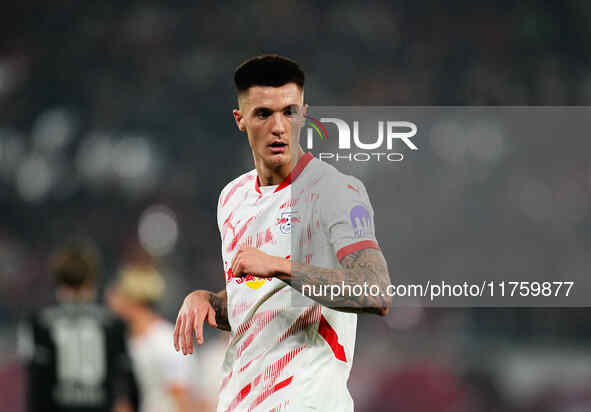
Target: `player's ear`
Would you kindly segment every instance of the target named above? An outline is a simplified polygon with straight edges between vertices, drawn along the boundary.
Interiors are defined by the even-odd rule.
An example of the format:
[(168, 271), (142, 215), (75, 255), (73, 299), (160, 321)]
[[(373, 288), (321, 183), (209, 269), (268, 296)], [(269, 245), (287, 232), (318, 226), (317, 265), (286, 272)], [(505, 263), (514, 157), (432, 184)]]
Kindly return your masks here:
[(246, 129), (246, 127), (244, 123), (244, 118), (241, 113), (239, 109), (234, 109), (233, 112), (234, 119), (239, 130), (241, 131), (245, 131)]

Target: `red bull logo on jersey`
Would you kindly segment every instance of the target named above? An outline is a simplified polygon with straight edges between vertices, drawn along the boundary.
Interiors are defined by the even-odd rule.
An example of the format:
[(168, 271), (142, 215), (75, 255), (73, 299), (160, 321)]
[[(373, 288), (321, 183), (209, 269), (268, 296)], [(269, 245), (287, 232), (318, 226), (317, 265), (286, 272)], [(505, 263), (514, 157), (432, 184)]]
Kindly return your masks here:
[(263, 286), (267, 282), (271, 282), (274, 278), (260, 278), (251, 274), (241, 277), (233, 277), (234, 281), (239, 285), (244, 283), (247, 287), (253, 290), (256, 290)]
[(271, 281), (271, 278), (258, 278), (255, 276), (249, 275), (247, 275), (247, 278), (248, 278), (248, 276), (252, 276), (253, 279), (247, 279), (245, 282), (247, 287), (251, 289), (256, 290), (260, 288), (265, 282), (266, 281)]
[(272, 281), (272, 278), (260, 278), (251, 274), (244, 276), (235, 276), (233, 272), (231, 266), (226, 272), (226, 283), (234, 282), (239, 285), (244, 283), (247, 287), (253, 290), (256, 290), (263, 286), (267, 282)]
[[(258, 277), (252, 274), (248, 274), (244, 276), (235, 276), (233, 272), (230, 266), (226, 271), (226, 283), (234, 282), (239, 285), (244, 283), (249, 289), (256, 290), (260, 288), (267, 282), (272, 282), (274, 278), (264, 278)], [(225, 261), (223, 266), (227, 267), (229, 262)], [(290, 260), (291, 256), (289, 255), (284, 258)]]

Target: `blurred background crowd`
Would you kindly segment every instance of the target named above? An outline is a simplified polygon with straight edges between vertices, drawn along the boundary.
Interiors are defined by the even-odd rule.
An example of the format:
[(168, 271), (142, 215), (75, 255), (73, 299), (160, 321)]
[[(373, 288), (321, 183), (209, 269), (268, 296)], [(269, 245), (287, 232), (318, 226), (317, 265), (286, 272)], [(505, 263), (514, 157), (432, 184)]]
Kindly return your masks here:
[[(73, 235), (92, 238), (102, 252), (102, 285), (108, 285), (125, 261), (148, 255), (166, 281), (166, 291), (158, 309), (172, 321), (186, 293), (197, 288), (219, 290), (224, 287), (216, 211), (219, 192), (228, 181), (253, 167), (246, 137), (237, 131), (230, 112), (236, 105), (232, 84), (233, 69), (244, 59), (261, 53), (279, 53), (299, 61), (307, 75), (305, 100), (312, 105), (521, 105), (582, 106), (591, 104), (591, 2), (572, 0), (552, 3), (529, 1), (468, 2), (401, 1), (369, 3), (326, 1), (201, 3), (185, 1), (112, 1), (90, 2), (25, 0), (2, 8), (0, 23), (0, 411), (22, 411), (23, 371), (16, 354), (16, 326), (21, 317), (54, 299), (53, 280), (48, 276), (47, 259), (51, 251)], [(363, 318), (359, 321), (356, 358), (349, 385), (358, 411), (591, 411), (591, 315), (587, 309), (497, 308), (474, 309), (402, 307), (385, 319)], [(529, 225), (545, 226), (566, 220), (564, 260), (573, 263), (569, 270), (589, 270), (591, 169), (583, 160), (569, 165), (559, 179), (548, 170), (524, 199), (536, 210), (519, 221), (535, 243), (536, 231)], [(432, 237), (428, 224), (404, 232), (410, 241)], [(538, 198), (555, 200), (555, 209), (538, 211)], [(379, 238), (382, 245), (403, 243), (395, 236)], [(422, 262), (426, 271), (439, 269), (427, 257)], [(473, 189), (495, 193), (495, 185)], [(454, 152), (439, 156), (455, 163)], [(546, 241), (543, 254), (556, 253)], [(207, 336), (216, 341), (219, 333), (210, 329)], [(529, 168), (519, 170), (526, 181)], [(536, 173), (545, 166), (532, 163)], [(545, 263), (530, 262), (535, 270)]]

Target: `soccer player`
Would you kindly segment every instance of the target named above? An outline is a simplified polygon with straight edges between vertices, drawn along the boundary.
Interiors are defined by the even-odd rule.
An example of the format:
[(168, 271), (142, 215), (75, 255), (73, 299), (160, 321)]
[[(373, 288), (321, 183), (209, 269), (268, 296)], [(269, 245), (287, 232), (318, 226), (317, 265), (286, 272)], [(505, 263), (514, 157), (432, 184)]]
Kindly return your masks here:
[[(174, 346), (185, 353), (193, 353), (193, 331), (199, 344), (203, 343), (203, 323), (206, 317), (210, 325), (231, 332), (223, 369), (225, 377), (219, 394), (218, 411), (302, 411), (306, 410), (353, 411), (353, 402), (346, 385), (353, 360), (357, 313), (387, 314), (390, 301), (385, 292), (390, 281), (386, 263), (374, 235), (373, 211), (363, 184), (355, 178), (341, 174), (333, 167), (303, 152), (298, 140), (304, 114), (304, 73), (294, 61), (274, 54), (251, 58), (239, 66), (234, 76), (239, 108), (232, 113), (239, 130), (246, 132), (253, 156), (255, 169), (233, 180), (222, 190), (218, 205), (218, 224), (221, 236), (226, 288), (217, 293), (201, 290), (194, 291), (186, 297), (180, 309), (174, 334)], [(325, 293), (306, 293), (306, 290), (325, 290), (325, 286), (362, 286), (364, 282), (380, 291), (376, 295), (343, 293), (335, 297)]]
[(108, 305), (128, 323), (130, 334), (128, 341), (134, 371), (137, 378), (141, 396), (139, 407), (139, 412), (187, 412), (194, 409), (190, 386), (191, 360), (183, 357), (173, 349), (170, 343), (170, 337), (173, 331), (173, 325), (159, 315), (154, 309), (164, 290), (164, 280), (151, 265), (135, 263), (124, 265), (115, 284), (107, 293)]
[(132, 410), (132, 403), (137, 400), (137, 391), (125, 343), (125, 324), (108, 310), (94, 301), (96, 293), (95, 285), (98, 272), (98, 255), (92, 247), (75, 244), (57, 252), (52, 259), (51, 271), (55, 278), (57, 290), (57, 303), (44, 308), (34, 315), (21, 328), (19, 335), (19, 351), (27, 363), (28, 380), (27, 407), (29, 412), (45, 411), (50, 412), (127, 412)]

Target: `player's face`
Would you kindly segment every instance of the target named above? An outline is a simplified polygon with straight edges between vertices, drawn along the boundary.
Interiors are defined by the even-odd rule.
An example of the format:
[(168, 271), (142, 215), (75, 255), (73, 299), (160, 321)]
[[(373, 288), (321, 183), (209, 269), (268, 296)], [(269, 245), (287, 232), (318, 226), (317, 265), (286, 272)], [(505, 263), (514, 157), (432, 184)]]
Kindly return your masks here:
[(266, 167), (274, 169), (290, 163), (292, 158), (297, 152), (299, 144), (292, 135), (297, 136), (296, 128), (292, 129), (296, 120), (300, 120), (303, 113), (303, 91), (294, 83), (289, 83), (280, 87), (252, 86), (240, 99), (240, 110), (235, 110), (234, 114), (238, 127), (242, 130), (247, 132), (250, 145), (256, 162), (261, 162)]

